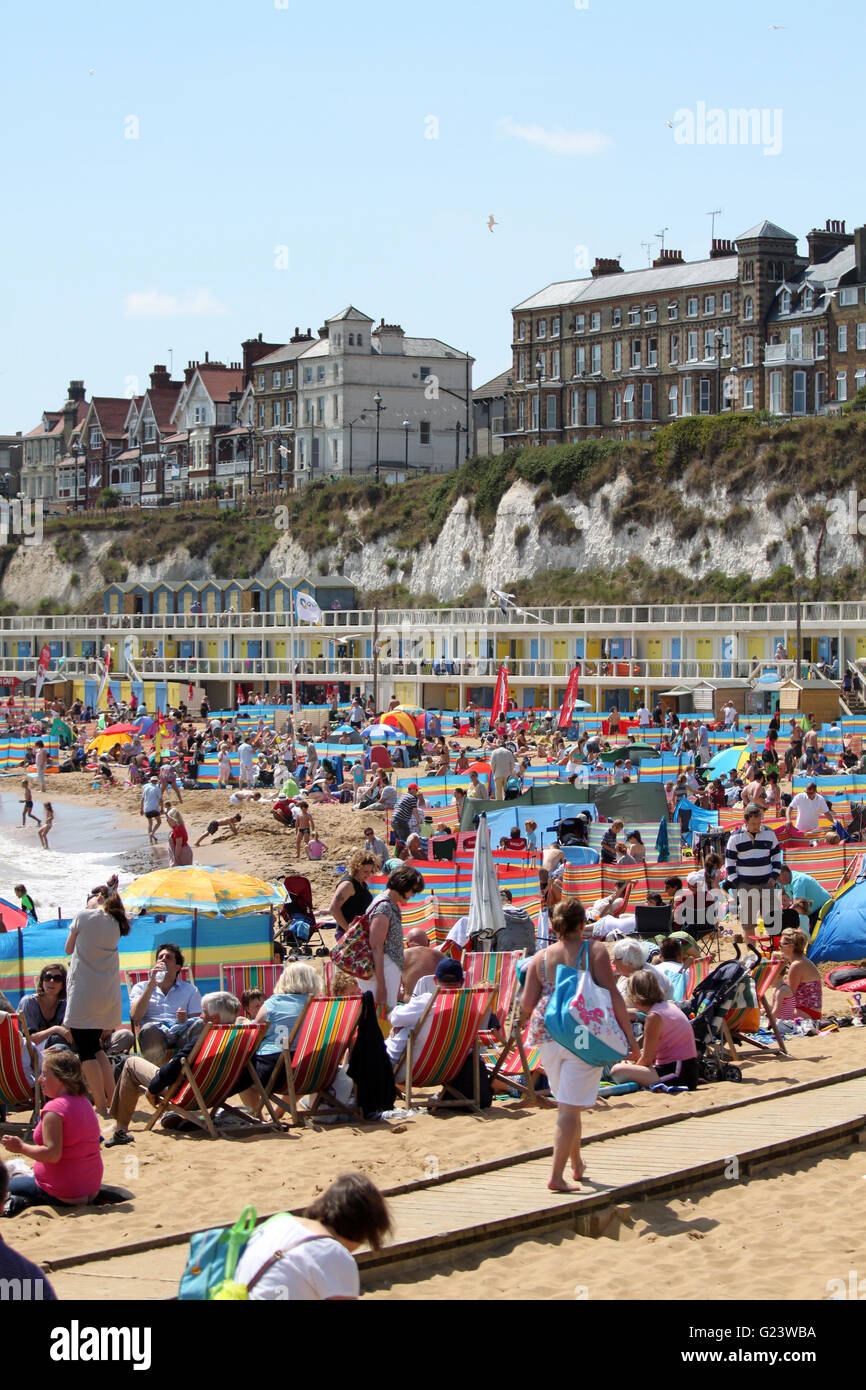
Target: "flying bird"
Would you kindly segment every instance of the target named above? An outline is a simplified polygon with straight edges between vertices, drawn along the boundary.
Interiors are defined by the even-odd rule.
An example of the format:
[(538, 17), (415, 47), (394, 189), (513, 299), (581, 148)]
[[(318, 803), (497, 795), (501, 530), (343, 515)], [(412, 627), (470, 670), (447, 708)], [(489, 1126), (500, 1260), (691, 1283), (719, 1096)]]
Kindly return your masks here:
[(494, 215), (490, 214), (488, 221), (488, 229), (492, 234), (495, 226), (500, 225), (496, 220)]
[(672, 129), (673, 127), (673, 122), (669, 120), (666, 120), (665, 123), (667, 127)]
[(778, 25), (773, 25), (769, 26), (771, 30), (781, 30), (786, 28), (788, 26)]

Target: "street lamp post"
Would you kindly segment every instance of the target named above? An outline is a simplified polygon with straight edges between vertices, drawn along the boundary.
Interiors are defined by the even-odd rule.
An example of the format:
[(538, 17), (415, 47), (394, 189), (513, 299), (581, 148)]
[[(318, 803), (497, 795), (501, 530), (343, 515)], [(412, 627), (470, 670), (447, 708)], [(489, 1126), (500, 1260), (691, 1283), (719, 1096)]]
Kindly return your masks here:
[(460, 435), (462, 427), (461, 422), (457, 420), (455, 427), (455, 471), (459, 470), (460, 462)]
[(544, 366), (541, 357), (537, 358), (536, 368), (538, 415), (538, 445), (541, 446), (542, 442), (542, 390), (541, 388), (544, 375)]
[(351, 477), (353, 470), (353, 426), (358, 422), (366, 423), (366, 412), (364, 411), (356, 418), (348, 422), (349, 438), (349, 457), (348, 472)]
[(405, 436), (404, 467), (408, 478), (408, 460), (409, 438), (409, 432), (411, 428), (410, 422), (404, 418), (403, 425)]
[(388, 407), (383, 406), (381, 394), (377, 391), (374, 399), (374, 403), (376, 410), (376, 446), (375, 473), (376, 483), (378, 484), (380, 480), (380, 419), (381, 413)]

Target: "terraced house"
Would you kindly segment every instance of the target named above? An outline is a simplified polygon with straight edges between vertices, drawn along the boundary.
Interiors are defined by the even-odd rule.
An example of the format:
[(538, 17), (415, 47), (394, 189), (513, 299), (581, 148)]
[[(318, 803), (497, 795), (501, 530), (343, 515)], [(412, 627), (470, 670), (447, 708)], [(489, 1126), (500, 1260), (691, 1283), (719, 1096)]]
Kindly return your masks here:
[(847, 234), (844, 222), (834, 220), (808, 234), (808, 256), (798, 256), (796, 237), (770, 221), (761, 222), (731, 241), (714, 238), (707, 260), (687, 263), (678, 250), (663, 250), (649, 269), (625, 272), (618, 259), (598, 258), (588, 278), (554, 283), (518, 304), (513, 311), (513, 386), (508, 392), (504, 437), (507, 444), (574, 442), (587, 437), (648, 438), (654, 427), (685, 416), (764, 408), (776, 414), (822, 414), (851, 398), (866, 376), (866, 226)]

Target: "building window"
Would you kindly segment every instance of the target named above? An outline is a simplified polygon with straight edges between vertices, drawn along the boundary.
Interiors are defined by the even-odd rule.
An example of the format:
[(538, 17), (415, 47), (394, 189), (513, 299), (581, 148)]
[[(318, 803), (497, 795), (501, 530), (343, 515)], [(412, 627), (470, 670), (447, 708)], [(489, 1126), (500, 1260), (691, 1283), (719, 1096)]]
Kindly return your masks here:
[(569, 422), (571, 426), (579, 426), (580, 422), (579, 413), (579, 392), (573, 389), (570, 393), (570, 417)]
[(585, 315), (581, 313), (576, 316), (575, 321), (575, 333), (583, 333), (585, 330)]
[(710, 413), (710, 392), (711, 384), (709, 378), (701, 378), (699, 383), (700, 399), (699, 410), (701, 414)]
[(858, 291), (857, 286), (839, 289), (838, 297), (840, 306), (848, 306), (857, 305), (858, 301)]
[(599, 374), (601, 371), (601, 344), (593, 344), (591, 347), (591, 370), (592, 374)]
[(769, 409), (772, 414), (781, 414), (782, 410), (782, 399), (783, 377), (782, 371), (770, 371), (769, 378)]
[(804, 415), (806, 412), (806, 384), (807, 378), (805, 372), (798, 370), (793, 373), (793, 394), (792, 413), (795, 415)]
[(576, 347), (575, 356), (575, 371), (576, 375), (581, 376), (585, 374), (586, 368), (586, 349), (583, 345)]
[(546, 355), (543, 353), (539, 353), (536, 362), (536, 376), (540, 368), (542, 378), (546, 379), (547, 373)]
[(856, 325), (856, 344), (857, 350), (862, 350), (866, 349), (866, 323), (861, 322)]
[(668, 303), (667, 309), (668, 321), (674, 321), (678, 320), (679, 312), (679, 306), (677, 301), (672, 301)]
[(698, 360), (698, 335), (697, 331), (689, 331), (687, 335), (687, 361), (693, 362)]
[(557, 426), (556, 396), (553, 394), (548, 394), (546, 401), (546, 428), (549, 430), (555, 430)]
[(639, 325), (641, 320), (640, 307), (638, 306), (633, 306), (629, 308), (628, 315), (628, 321), (630, 326)]
[(613, 417), (616, 422), (622, 420), (622, 391), (618, 389), (614, 391), (613, 400)]
[(784, 262), (769, 261), (768, 266), (768, 280), (774, 283), (783, 281), (785, 277), (784, 270)]
[(675, 418), (677, 414), (678, 394), (678, 389), (677, 385), (670, 385), (668, 392), (668, 415)]
[(547, 319), (539, 319), (537, 326), (537, 333), (536, 335), (538, 339), (545, 339), (547, 335)]
[(618, 339), (613, 341), (613, 370), (617, 372), (622, 371), (622, 340)]
[(559, 337), (561, 330), (561, 319), (559, 315), (553, 317), (551, 327), (551, 337)]
[(802, 301), (802, 310), (809, 311), (813, 309), (814, 299), (811, 287), (806, 287), (803, 292)]
[(313, 419), (313, 410), (312, 401), (308, 399), (304, 403), (304, 424), (311, 424)]
[(282, 373), (278, 370), (274, 370), (272, 377), (272, 389), (281, 389), (282, 385)]
[(518, 323), (518, 341), (525, 341), (526, 335), (526, 321), (522, 319)]
[(743, 272), (742, 277), (744, 282), (750, 283), (754, 281), (754, 262), (750, 261), (743, 262)]
[(348, 336), (348, 343), (350, 346), (354, 346), (355, 339), (354, 338), (354, 334), (350, 333)]
[(754, 304), (751, 296), (747, 296), (744, 300), (743, 309), (743, 317), (745, 321), (751, 321), (754, 316)]
[(335, 424), (339, 424), (339, 396), (335, 394), (332, 398), (333, 416), (331, 421)]
[(826, 355), (826, 330), (822, 328), (815, 328), (813, 336), (813, 341), (814, 355), (816, 359), (823, 359)]
[(854, 383), (855, 387), (855, 395), (866, 386), (866, 368), (858, 368), (855, 374), (855, 379)]
[(841, 324), (837, 326), (837, 352), (847, 352), (847, 325)]
[(815, 373), (815, 406), (816, 412), (823, 410), (826, 405), (826, 375), (823, 371)]
[(90, 432), (90, 440), (89, 447), (92, 449), (97, 449), (101, 446), (102, 440), (101, 432), (99, 428), (92, 428)]
[(267, 448), (267, 452), (268, 472), (273, 471), (274, 461), (274, 442), (272, 439), (268, 441)]
[(722, 298), (721, 313), (730, 313), (732, 306), (732, 299), (731, 292), (724, 292)]
[(551, 373), (552, 379), (557, 380), (560, 378), (560, 349), (554, 349), (551, 353)]
[(653, 417), (653, 388), (652, 383), (642, 383), (641, 416), (642, 420), (651, 420)]
[(285, 382), (286, 388), (291, 388), (294, 384), (294, 368), (286, 370), (286, 380)]
[(635, 419), (635, 386), (633, 382), (626, 386), (623, 394), (624, 412), (624, 417), (627, 422)]
[(715, 312), (715, 296), (711, 294), (704, 296), (703, 307), (703, 312), (705, 316), (713, 315)]
[(754, 404), (754, 378), (750, 376), (743, 379), (743, 407), (746, 409), (752, 409)]
[(754, 345), (755, 341), (753, 336), (746, 336), (743, 340), (743, 366), (754, 366)]
[(679, 363), (679, 333), (671, 333), (669, 336), (669, 365), (675, 365)]
[(598, 423), (597, 416), (597, 393), (593, 388), (586, 391), (586, 424), (594, 426)]
[(356, 340), (357, 346), (362, 347), (363, 345), (363, 334), (359, 332), (356, 336)]
[(658, 313), (656, 305), (645, 306), (644, 313), (644, 322), (648, 324), (656, 323), (658, 320)]
[(685, 377), (682, 382), (682, 409), (681, 414), (684, 416), (691, 416), (693, 412), (693, 379), (690, 377)]
[(731, 355), (731, 327), (729, 325), (722, 328), (721, 354), (723, 358), (729, 358)]
[(258, 390), (265, 390), (265, 373), (261, 372), (258, 376)]
[(598, 332), (601, 328), (601, 312), (593, 312), (590, 316), (590, 332)]
[(304, 366), (304, 384), (310, 384), (313, 380), (313, 368), (310, 366)]
[(319, 364), (317, 367), (317, 382), (323, 382), (326, 380), (326, 368), (324, 364)]
[(632, 338), (630, 348), (630, 366), (633, 368), (640, 368), (641, 364), (641, 340), (638, 338)]
[(294, 402), (288, 399), (285, 403), (285, 423), (287, 427), (293, 427), (294, 423)]
[(836, 400), (840, 402), (844, 402), (848, 400), (847, 387), (847, 371), (839, 371), (836, 375)]
[(272, 425), (276, 428), (281, 426), (281, 401), (274, 401), (272, 409), (273, 412)]
[(613, 308), (611, 316), (611, 326), (615, 328), (621, 327), (622, 323), (622, 312), (620, 308)]
[[(419, 369), (420, 380), (425, 381), (429, 379), (430, 373), (430, 367), (427, 365), (422, 365)], [(523, 354), (524, 358), (525, 354)]]
[(517, 378), (520, 383), (526, 380), (526, 353), (521, 351), (517, 355)]
[(265, 424), (265, 407), (264, 403), (259, 403), (257, 410), (257, 419), (259, 428), (264, 428)]
[(260, 473), (264, 471), (264, 446), (259, 444), (257, 452), (257, 471)]
[(687, 298), (687, 317), (696, 317), (698, 313), (699, 302), (697, 296)]
[(518, 401), (518, 408), (517, 417), (518, 429), (522, 431), (525, 429), (525, 403), (522, 399)]
[(647, 367), (658, 367), (658, 341), (657, 337), (649, 337), (647, 345)]
[(537, 393), (531, 397), (531, 429), (536, 432), (539, 427), (539, 397)]
[(779, 298), (780, 310), (780, 315), (788, 315), (791, 311), (791, 293), (787, 290), (783, 290)]
[(325, 397), (318, 397), (316, 403), (316, 415), (317, 423), (323, 424), (325, 419)]

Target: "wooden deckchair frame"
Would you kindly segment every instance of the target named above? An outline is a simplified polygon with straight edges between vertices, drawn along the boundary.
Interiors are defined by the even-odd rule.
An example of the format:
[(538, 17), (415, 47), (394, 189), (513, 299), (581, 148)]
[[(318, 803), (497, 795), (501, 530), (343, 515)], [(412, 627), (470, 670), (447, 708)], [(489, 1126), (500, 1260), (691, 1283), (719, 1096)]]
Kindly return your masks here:
[[(303, 1092), (313, 1096), (311, 1107), (302, 1111), (298, 1103), (291, 1049), (312, 1005), (316, 999), (329, 998), (331, 996), (309, 996), (303, 1011), (294, 1025), (271, 1076), (264, 1094), (267, 1102), (272, 1102), (282, 1111), (289, 1110), (293, 1125), (304, 1127), (307, 1117), (315, 1115), (327, 1116), (343, 1115), (358, 1122), (363, 1118), (359, 1108), (346, 1106), (322, 1087), (314, 1092)], [(278, 1077), (282, 1071), (285, 1078), (285, 1095), (289, 1105), (284, 1105), (274, 1094)], [(339, 1061), (352, 1046), (360, 1018), (360, 1012), (352, 1026), (351, 1033), (340, 1056)]]
[[(458, 1092), (449, 1082), (431, 1081), (424, 1086), (440, 1086), (453, 1098), (422, 1098), (414, 1102), (430, 1110), (440, 1108), (469, 1109), (475, 1113), (482, 1114), (480, 1103), (480, 1043), (477, 1030), (470, 1047), (473, 1060), (473, 1095), (471, 1099)], [(415, 1060), (414, 1053), (421, 1028), (435, 1006), (437, 1000), (441, 995), (462, 993), (487, 994), (487, 1013), (492, 1008), (496, 993), (493, 987), (478, 986), (468, 990), (443, 990), (437, 987), (430, 996), (426, 1007), (416, 1026), (409, 1034), (405, 1056), (405, 1079), (403, 1087), (407, 1109), (413, 1109), (413, 1067)], [(400, 1059), (395, 1070), (399, 1071), (404, 1059)]]

